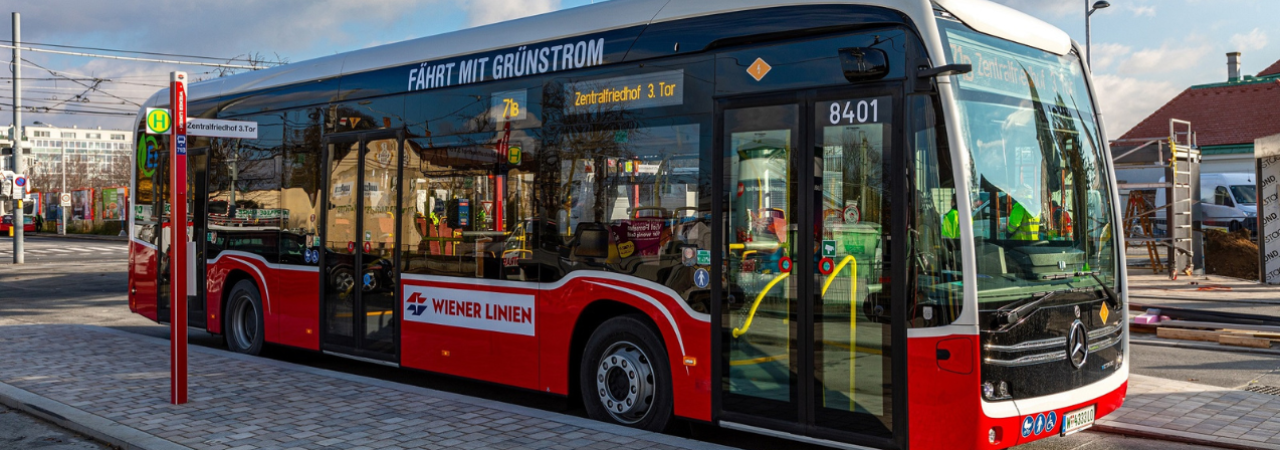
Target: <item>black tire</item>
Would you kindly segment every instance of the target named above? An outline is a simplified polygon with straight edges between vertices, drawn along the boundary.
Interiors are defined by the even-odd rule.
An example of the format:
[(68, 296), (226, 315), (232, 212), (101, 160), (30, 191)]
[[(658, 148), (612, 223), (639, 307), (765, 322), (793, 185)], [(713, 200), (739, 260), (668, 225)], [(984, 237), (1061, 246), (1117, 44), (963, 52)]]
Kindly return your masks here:
[(670, 368), (668, 354), (658, 334), (642, 315), (629, 315), (613, 318), (603, 323), (593, 332), (584, 349), (579, 376), (583, 403), (588, 414), (592, 419), (655, 432), (665, 431), (672, 421), (673, 409)]
[(259, 292), (255, 284), (250, 280), (241, 280), (234, 285), (229, 294), (226, 309), (224, 315), (225, 325), (224, 333), (226, 342), (229, 349), (236, 352), (252, 355), (257, 355), (261, 352), (264, 342), (264, 325), (262, 304)]

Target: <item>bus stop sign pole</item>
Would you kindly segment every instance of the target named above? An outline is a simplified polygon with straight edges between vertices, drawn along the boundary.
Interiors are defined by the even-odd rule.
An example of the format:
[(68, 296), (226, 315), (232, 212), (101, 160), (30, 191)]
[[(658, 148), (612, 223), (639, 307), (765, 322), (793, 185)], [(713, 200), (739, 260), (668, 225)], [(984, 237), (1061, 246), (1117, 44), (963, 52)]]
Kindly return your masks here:
[(186, 119), (187, 113), (186, 72), (171, 72), (170, 101), (172, 116), (169, 175), (170, 189), (170, 264), (171, 384), (171, 403), (176, 405), (185, 404), (187, 400), (187, 285), (188, 245), (187, 208)]

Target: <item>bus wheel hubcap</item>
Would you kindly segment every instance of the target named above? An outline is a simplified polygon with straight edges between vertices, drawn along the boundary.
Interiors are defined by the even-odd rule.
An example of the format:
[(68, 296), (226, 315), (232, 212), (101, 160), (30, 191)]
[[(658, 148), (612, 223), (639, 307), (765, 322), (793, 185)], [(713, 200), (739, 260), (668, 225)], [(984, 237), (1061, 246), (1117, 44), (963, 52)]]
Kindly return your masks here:
[(633, 424), (643, 419), (651, 408), (655, 391), (653, 371), (648, 357), (638, 346), (624, 341), (615, 343), (604, 352), (597, 368), (596, 388), (601, 404), (616, 421), (626, 424)]

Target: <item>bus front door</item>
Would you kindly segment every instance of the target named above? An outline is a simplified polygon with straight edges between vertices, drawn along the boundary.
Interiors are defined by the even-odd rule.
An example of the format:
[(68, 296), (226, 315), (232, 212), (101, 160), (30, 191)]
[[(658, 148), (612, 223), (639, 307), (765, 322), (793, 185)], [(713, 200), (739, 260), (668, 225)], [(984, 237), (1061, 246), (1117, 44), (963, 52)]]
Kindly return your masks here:
[(722, 133), (725, 188), (725, 248), (723, 264), (717, 265), (725, 281), (718, 312), (720, 365), (719, 418), (725, 427), (777, 432), (882, 448), (900, 447), (895, 410), (905, 408), (895, 392), (893, 337), (903, 328), (894, 325), (891, 262), (892, 243), (905, 241), (894, 224), (892, 167), (897, 155), (894, 124), (896, 97), (892, 91), (862, 91), (831, 93), (811, 92), (770, 100), (726, 102), (722, 106)]
[(399, 256), (395, 242), (398, 213), (399, 165), (402, 139), (391, 133), (367, 133), (356, 136), (330, 138), (326, 141), (327, 181), (324, 227), (321, 233), (322, 347), (326, 351), (394, 363), (398, 361), (397, 304), (399, 280), (396, 262)]

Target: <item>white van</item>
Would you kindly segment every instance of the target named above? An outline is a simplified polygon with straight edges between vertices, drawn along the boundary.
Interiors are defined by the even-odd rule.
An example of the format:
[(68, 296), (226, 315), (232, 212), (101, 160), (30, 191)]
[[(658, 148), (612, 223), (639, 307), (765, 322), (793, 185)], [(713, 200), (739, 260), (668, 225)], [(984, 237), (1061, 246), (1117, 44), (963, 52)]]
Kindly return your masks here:
[(1207, 227), (1221, 227), (1234, 231), (1242, 227), (1256, 232), (1257, 201), (1256, 192), (1255, 173), (1223, 173), (1221, 174), (1201, 174), (1201, 211), (1203, 215), (1203, 225)]
[[(1214, 173), (1201, 175), (1201, 197), (1200, 210), (1204, 227), (1224, 229), (1234, 231), (1240, 228), (1246, 228), (1256, 233), (1256, 213), (1257, 209), (1255, 175), (1250, 173)], [(1162, 212), (1154, 217), (1157, 230), (1164, 232), (1164, 216)], [(1157, 189), (1156, 194), (1156, 205), (1162, 205), (1166, 202), (1164, 189)], [(1165, 178), (1161, 177), (1159, 181), (1163, 182)]]

